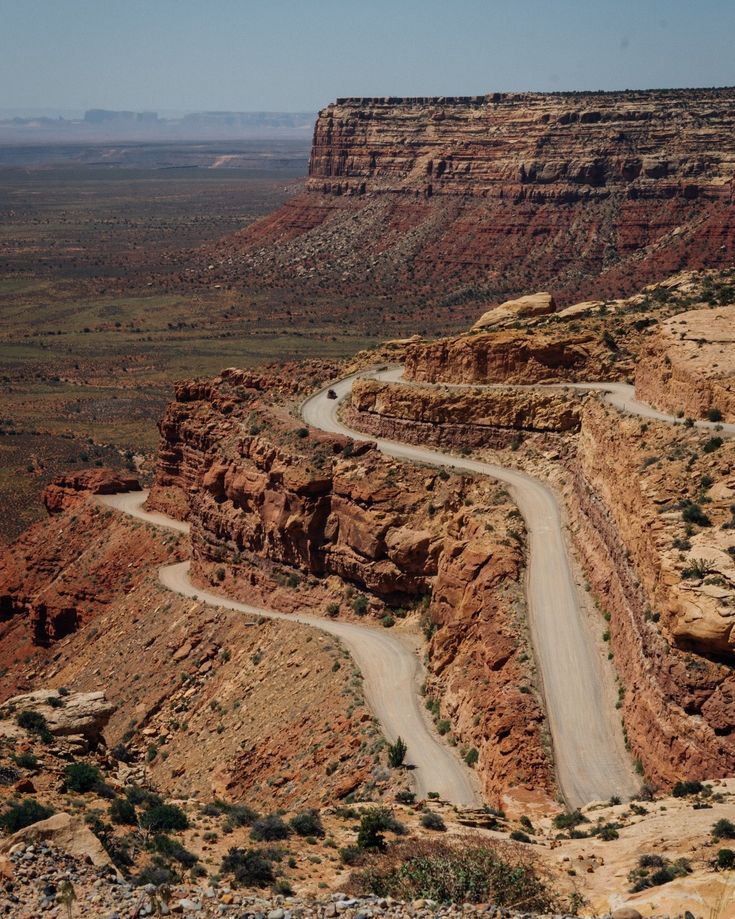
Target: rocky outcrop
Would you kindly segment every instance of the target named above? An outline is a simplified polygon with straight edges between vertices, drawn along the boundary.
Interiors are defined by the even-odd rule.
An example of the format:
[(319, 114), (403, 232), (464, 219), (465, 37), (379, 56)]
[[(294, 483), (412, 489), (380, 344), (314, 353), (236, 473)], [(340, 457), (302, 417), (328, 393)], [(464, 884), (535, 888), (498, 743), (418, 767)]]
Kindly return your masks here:
[(98, 867), (112, 867), (113, 863), (100, 841), (88, 827), (82, 818), (65, 813), (58, 813), (49, 818), (30, 825), (9, 836), (0, 843), (0, 855), (4, 856), (20, 847), (34, 846), (40, 843), (44, 843)]
[(433, 383), (497, 383), (520, 384), (540, 382), (574, 381), (588, 378), (590, 366), (599, 364), (602, 351), (600, 337), (591, 332), (574, 332), (564, 329), (540, 330), (531, 335), (522, 330), (504, 330), (466, 335), (413, 345), (406, 348), (405, 377), (411, 381)]
[[(482, 446), (492, 440), (497, 428), (514, 434), (523, 431), (546, 432), (568, 432), (578, 430), (584, 396), (574, 391), (522, 389), (508, 387), (488, 388), (423, 386), (414, 384), (390, 383), (367, 379), (358, 379), (353, 383), (350, 419), (356, 422), (357, 429), (413, 441), (423, 434), (426, 442), (460, 446)], [(404, 438), (399, 432), (413, 427)]]
[[(673, 496), (686, 500), (690, 481), (703, 473), (675, 460), (686, 453), (673, 452), (674, 461), (657, 467), (658, 458), (642, 463), (641, 420), (624, 417), (593, 399), (585, 406), (577, 462), (571, 469), (573, 485), (569, 495), (574, 521), (574, 543), (610, 626), (601, 621), (600, 628), (608, 631), (620, 681), (623, 718), (633, 755), (640, 760), (647, 776), (669, 784), (685, 777), (727, 776), (735, 767), (735, 714), (732, 669), (722, 662), (723, 656), (732, 658), (732, 591), (725, 581), (717, 587), (681, 579), (688, 559), (671, 546), (684, 546), (680, 505)], [(661, 425), (656, 444), (663, 454), (673, 450), (669, 439), (683, 436), (669, 425)], [(692, 545), (690, 558), (706, 554)], [(730, 515), (722, 500), (722, 515)], [(705, 457), (702, 468), (712, 468)]]
[(513, 799), (546, 803), (553, 795), (554, 783), (551, 765), (544, 750), (545, 716), (538, 692), (531, 692), (522, 574), (518, 546), (523, 537), (523, 523), (515, 508), (506, 510), (505, 526), (513, 538), (496, 539), (487, 532), (488, 515), (479, 509), (457, 518), (449, 525), (435, 581), (429, 613), (434, 632), (429, 650), (432, 677), (428, 682), (429, 693), (441, 698), (441, 711), (451, 718), (456, 737), (461, 738), (465, 750), (478, 752), (478, 772), (485, 800), (505, 805)]
[(222, 244), (218, 260), (226, 277), (250, 270), (254, 276), (280, 278), (287, 272), (304, 288), (316, 291), (326, 277), (346, 293), (435, 303), (447, 323), (456, 323), (456, 304), (490, 305), (534, 289), (551, 290), (561, 305), (581, 299), (618, 297), (687, 265), (694, 267), (730, 264), (735, 254), (735, 227), (731, 215), (735, 169), (733, 89), (632, 91), (607, 93), (498, 93), (475, 97), (340, 99), (320, 112), (315, 128), (306, 194), (293, 197), (282, 209)]
[(122, 492), (141, 491), (140, 482), (134, 476), (123, 474), (115, 470), (100, 468), (67, 473), (59, 477), (49, 484), (43, 493), (43, 502), (49, 514), (56, 514), (82, 503), (90, 495), (106, 495)]
[(693, 418), (704, 418), (710, 410), (718, 410), (722, 421), (735, 422), (735, 305), (693, 310), (676, 315), (663, 322), (649, 339), (641, 354), (636, 371), (636, 393), (640, 399), (669, 413), (680, 413)]
[[(514, 607), (522, 608), (522, 548), (507, 533), (519, 526), (506, 495), (496, 494), (494, 483), (430, 471), (384, 458), (371, 446), (295, 428), (293, 417), (273, 410), (255, 412), (249, 398), (232, 399), (232, 380), (221, 377), (206, 384), (182, 386), (163, 423), (159, 475), (148, 502), (155, 508), (162, 493), (167, 506), (186, 501), (191, 528), (192, 577), (241, 599), (288, 611), (309, 610), (343, 616), (374, 615), (404, 616), (408, 607), (425, 609), (425, 627), (434, 634), (429, 660), (439, 662), (433, 683), (447, 703), (441, 717), (450, 719), (457, 743), (477, 751), (477, 769), (488, 794), (498, 795), (518, 787), (531, 787), (542, 797), (551, 793), (553, 778), (542, 739), (544, 718), (539, 698), (518, 688), (532, 683), (529, 657), (515, 617)], [(365, 609), (353, 603), (358, 590), (364, 592)], [(477, 517), (474, 508), (484, 508), (487, 516)]]
[(0, 718), (6, 718), (26, 711), (38, 713), (45, 718), (48, 729), (52, 735), (59, 737), (80, 736), (95, 745), (100, 741), (104, 729), (117, 707), (107, 700), (104, 692), (62, 692), (56, 689), (39, 690), (10, 698), (0, 708)]
[(526, 295), (516, 299), (507, 301), (483, 314), (473, 327), (475, 330), (505, 325), (518, 319), (546, 315), (554, 312), (555, 306), (553, 296), (545, 291), (537, 294)]

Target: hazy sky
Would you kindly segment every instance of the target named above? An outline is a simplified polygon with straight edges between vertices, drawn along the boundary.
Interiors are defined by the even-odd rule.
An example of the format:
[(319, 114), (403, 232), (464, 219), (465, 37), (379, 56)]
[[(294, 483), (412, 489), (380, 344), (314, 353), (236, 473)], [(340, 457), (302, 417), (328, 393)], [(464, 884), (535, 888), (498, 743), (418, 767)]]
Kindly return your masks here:
[(169, 110), (263, 110), (314, 111), (338, 96), (476, 94), (501, 90), (552, 90), (735, 85), (735, 0), (427, 0), (139, 0), (0, 0), (0, 109), (83, 109), (93, 107)]

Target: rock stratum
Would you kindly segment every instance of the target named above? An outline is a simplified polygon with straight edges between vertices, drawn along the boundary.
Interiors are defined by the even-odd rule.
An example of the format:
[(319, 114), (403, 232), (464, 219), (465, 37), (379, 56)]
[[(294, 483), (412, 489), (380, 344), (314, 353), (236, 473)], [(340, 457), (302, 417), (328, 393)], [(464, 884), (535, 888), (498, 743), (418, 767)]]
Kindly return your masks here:
[(551, 290), (559, 306), (591, 296), (617, 297), (681, 269), (730, 264), (735, 253), (735, 223), (732, 217), (735, 168), (735, 89), (663, 90), (606, 93), (496, 94), (475, 97), (340, 99), (320, 112), (316, 123), (305, 193), (292, 198), (282, 209), (222, 243), (220, 263), (228, 271), (256, 270), (263, 276), (294, 278), (303, 286), (328, 280), (343, 291), (442, 304), (447, 322), (455, 321), (466, 303), (491, 303), (535, 288)]

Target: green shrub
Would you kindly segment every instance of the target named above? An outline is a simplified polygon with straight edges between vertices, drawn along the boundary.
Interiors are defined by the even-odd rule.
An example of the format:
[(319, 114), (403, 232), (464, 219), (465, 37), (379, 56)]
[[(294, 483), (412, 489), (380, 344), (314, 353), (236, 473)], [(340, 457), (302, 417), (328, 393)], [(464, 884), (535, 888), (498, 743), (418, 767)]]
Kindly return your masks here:
[(720, 436), (715, 436), (710, 438), (703, 444), (702, 449), (704, 453), (709, 454), (714, 452), (720, 448), (723, 444), (723, 440)]
[(326, 607), (325, 611), (327, 616), (333, 618), (338, 616), (340, 609), (339, 603), (335, 602), (330, 602)]
[(680, 857), (676, 862), (672, 862), (664, 857), (654, 854), (644, 854), (639, 857), (638, 867), (629, 873), (628, 878), (631, 885), (631, 892), (639, 892), (646, 889), (664, 884), (690, 873), (692, 869), (688, 860)]
[(290, 836), (291, 830), (281, 817), (276, 814), (271, 814), (259, 818), (252, 823), (251, 834), (251, 838), (258, 841), (273, 841), (286, 839)]
[(715, 839), (735, 839), (735, 823), (726, 818), (721, 818), (712, 826), (712, 834)]
[(0, 813), (0, 827), (11, 834), (32, 824), (51, 817), (54, 811), (38, 803), (35, 799), (25, 798), (22, 802), (12, 801), (7, 809)]
[(707, 419), (711, 422), (717, 423), (722, 421), (723, 415), (721, 411), (717, 408), (712, 407), (707, 411), (706, 415)]
[(157, 834), (152, 841), (152, 846), (153, 850), (165, 858), (171, 860), (177, 861), (185, 867), (190, 868), (194, 866), (199, 860), (197, 856), (189, 851), (179, 842), (164, 834)]
[(366, 866), (354, 876), (355, 893), (407, 900), (426, 898), (442, 903), (492, 903), (497, 907), (521, 910), (525, 913), (552, 912), (555, 905), (554, 898), (526, 856), (515, 853), (510, 854), (489, 841), (464, 839), (460, 842), (432, 840), (413, 840), (391, 847), (387, 855), (370, 858)]
[(471, 767), (474, 767), (478, 761), (479, 757), (479, 754), (476, 748), (473, 747), (465, 754), (464, 759), (467, 765)]
[(587, 818), (578, 810), (556, 815), (553, 820), (554, 826), (558, 829), (569, 829), (578, 826), (580, 823), (587, 822)]
[(156, 833), (163, 831), (178, 831), (187, 829), (189, 825), (187, 817), (183, 810), (176, 805), (166, 804), (157, 804), (145, 811), (140, 818), (140, 823), (142, 827)]
[(414, 792), (406, 789), (402, 789), (396, 792), (395, 797), (396, 802), (405, 805), (410, 805), (415, 803), (416, 796)]
[(109, 810), (110, 820), (115, 824), (132, 826), (137, 825), (137, 815), (135, 807), (128, 800), (121, 798), (117, 798), (111, 802)]
[(362, 862), (364, 855), (364, 851), (356, 846), (348, 846), (340, 849), (340, 856), (343, 864), (350, 866), (354, 866)]
[(126, 790), (126, 797), (129, 802), (136, 806), (143, 806), (149, 808), (156, 807), (164, 803), (163, 799), (157, 794), (148, 789), (139, 786), (133, 785)]
[(14, 757), (14, 762), (22, 768), (31, 770), (37, 768), (39, 760), (31, 751), (24, 751)]
[(156, 864), (152, 864), (145, 867), (133, 880), (134, 885), (139, 887), (151, 884), (156, 887), (178, 883), (179, 878), (171, 868)]
[(604, 841), (611, 841), (619, 838), (618, 825), (613, 823), (608, 823), (599, 827), (597, 831), (597, 836)]
[(672, 790), (672, 795), (675, 797), (684, 797), (689, 795), (698, 794), (703, 790), (704, 786), (700, 781), (694, 780), (684, 780), (676, 783)]
[(90, 764), (85, 762), (74, 762), (64, 768), (65, 783), (67, 790), (73, 791), (79, 793), (85, 793), (91, 791), (101, 783), (101, 776), (99, 770)]
[(250, 826), (258, 819), (259, 815), (256, 811), (244, 804), (233, 804), (231, 805), (223, 805), (224, 812), (227, 816), (224, 827), (226, 831), (230, 831), (237, 827)]
[(718, 851), (716, 859), (716, 867), (720, 870), (727, 870), (735, 868), (735, 850), (724, 848)]
[(442, 719), (437, 722), (437, 730), (439, 734), (443, 736), (447, 734), (451, 729), (451, 722), (446, 719)]
[(698, 503), (689, 501), (682, 510), (682, 519), (685, 523), (689, 523), (704, 527), (711, 527), (711, 521)]
[(381, 624), (386, 628), (390, 628), (394, 626), (395, 622), (394, 617), (390, 614), (385, 614), (381, 620)]
[(231, 848), (222, 860), (220, 871), (223, 874), (232, 875), (236, 884), (245, 886), (264, 887), (270, 885), (275, 880), (271, 861), (258, 851), (250, 849), (246, 850), (239, 848)]
[(425, 811), (422, 815), (420, 821), (422, 827), (436, 831), (446, 831), (446, 825), (441, 815), (432, 811)]
[(19, 726), (30, 733), (36, 734), (44, 743), (50, 743), (54, 737), (49, 730), (46, 718), (40, 713), (33, 711), (22, 711), (16, 717), (16, 721)]
[(526, 843), (531, 843), (532, 841), (528, 834), (523, 831), (519, 830), (513, 830), (510, 834), (510, 840)]
[(312, 809), (295, 815), (290, 821), (291, 828), (298, 836), (305, 837), (317, 837), (321, 838), (325, 836), (325, 831), (318, 811)]
[(403, 765), (407, 751), (407, 746), (403, 739), (399, 736), (395, 742), (388, 747), (388, 763), (393, 768), (398, 768)]
[(367, 613), (369, 604), (366, 595), (359, 594), (353, 598), (351, 605), (355, 614), (359, 616), (363, 616)]
[(388, 808), (376, 807), (362, 812), (357, 839), (357, 846), (361, 849), (374, 849), (381, 850), (385, 848), (385, 839), (382, 832), (391, 831), (399, 835), (405, 833), (405, 828), (396, 819)]

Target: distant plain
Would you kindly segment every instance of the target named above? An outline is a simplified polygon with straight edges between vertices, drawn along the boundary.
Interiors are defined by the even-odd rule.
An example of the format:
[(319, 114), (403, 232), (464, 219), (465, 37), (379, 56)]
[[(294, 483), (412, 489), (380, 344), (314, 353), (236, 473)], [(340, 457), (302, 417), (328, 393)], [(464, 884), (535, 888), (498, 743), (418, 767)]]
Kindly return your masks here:
[(312, 356), (341, 357), (375, 341), (364, 327), (343, 325), (325, 309), (322, 320), (300, 326), (279, 293), (262, 284), (220, 285), (209, 279), (207, 247), (271, 211), (300, 189), (306, 170), (307, 148), (300, 143), (239, 145), (237, 168), (161, 167), (160, 163), (213, 162), (223, 153), (218, 145), (139, 147), (67, 151), (59, 162), (58, 149), (0, 150), (0, 539), (12, 538), (43, 513), (39, 498), (44, 485), (61, 470), (98, 465), (132, 466), (134, 457), (151, 452), (157, 443), (157, 425), (176, 379), (215, 374), (224, 368)]

